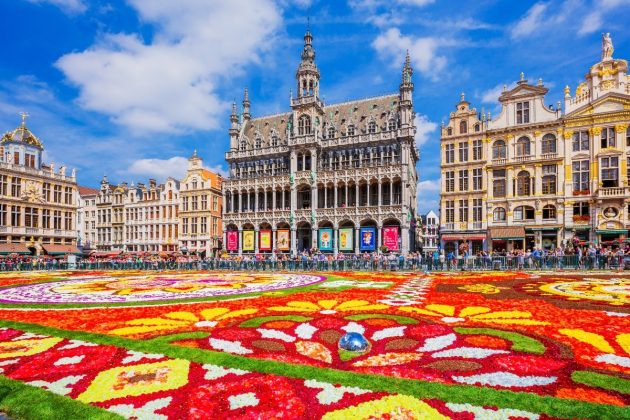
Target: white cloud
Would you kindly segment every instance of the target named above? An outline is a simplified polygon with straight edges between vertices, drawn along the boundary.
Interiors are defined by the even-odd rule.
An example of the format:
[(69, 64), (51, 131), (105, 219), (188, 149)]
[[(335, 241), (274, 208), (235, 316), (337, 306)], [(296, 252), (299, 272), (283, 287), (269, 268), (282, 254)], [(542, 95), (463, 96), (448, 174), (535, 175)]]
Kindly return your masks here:
[(511, 31), (511, 37), (514, 39), (521, 38), (529, 35), (539, 28), (543, 27), (544, 14), (547, 10), (549, 4), (543, 3), (537, 3), (529, 9), (524, 17), (518, 21)]
[(426, 214), (428, 211), (433, 210), (438, 214), (439, 207), (440, 179), (429, 180), (419, 181), (417, 185), (417, 214)]
[(169, 177), (172, 177), (176, 179), (181, 179), (185, 176), (189, 163), (187, 158), (179, 156), (175, 156), (168, 159), (159, 159), (155, 158), (151, 159), (140, 159), (133, 162), (131, 164), (124, 172), (128, 174), (133, 175), (151, 178), (155, 178), (161, 181)]
[(485, 104), (492, 104), (497, 105), (499, 96), (502, 94), (505, 84), (499, 84), (481, 93), (481, 102)]
[[(169, 177), (180, 180), (184, 178), (189, 164), (188, 158), (180, 156), (175, 156), (167, 159), (151, 158), (139, 159), (132, 162), (128, 168), (118, 172), (123, 175), (130, 175), (149, 178), (154, 178), (162, 182)], [(217, 165), (205, 168), (211, 171), (227, 177), (227, 171), (223, 165), (217, 163)]]
[(273, 45), (274, 35), (281, 23), (280, 12), (271, 0), (237, 0), (214, 2), (199, 0), (181, 0), (176, 3), (150, 0), (130, 0), (131, 5), (137, 10), (140, 20), (154, 28), (153, 38), (148, 42), (138, 34), (119, 33), (103, 35), (97, 43), (86, 50), (65, 55), (56, 63), (70, 82), (79, 88), (78, 102), (82, 107), (109, 115), (114, 122), (138, 132), (154, 132), (175, 133), (193, 130), (213, 129), (219, 126), (218, 116), (230, 106), (218, 97), (217, 90), (223, 78), (233, 76), (245, 65), (258, 62), (261, 54)]
[(429, 120), (427, 116), (423, 115), (417, 114), (415, 120), (415, 124), (417, 129), (415, 138), (417, 146), (420, 146), (427, 142), (430, 138), (430, 134), (434, 132), (438, 128), (438, 124)]
[(50, 4), (55, 6), (59, 8), (64, 12), (70, 14), (77, 14), (85, 12), (87, 10), (87, 6), (83, 0), (27, 0), (31, 3), (38, 4)]
[(450, 42), (431, 37), (422, 37), (416, 38), (402, 35), (398, 28), (391, 28), (382, 33), (373, 41), (372, 46), (383, 59), (392, 63), (392, 65), (401, 66), (404, 61), (405, 52), (409, 51), (414, 69), (424, 74), (433, 79), (436, 79), (438, 74), (446, 65), (446, 58), (437, 52), (438, 47), (442, 45), (450, 44)]
[(590, 34), (599, 30), (603, 27), (605, 15), (609, 12), (620, 6), (626, 6), (630, 5), (630, 0), (599, 0), (597, 7), (591, 9), (591, 11), (583, 18), (581, 27), (578, 31), (578, 35), (585, 35)]

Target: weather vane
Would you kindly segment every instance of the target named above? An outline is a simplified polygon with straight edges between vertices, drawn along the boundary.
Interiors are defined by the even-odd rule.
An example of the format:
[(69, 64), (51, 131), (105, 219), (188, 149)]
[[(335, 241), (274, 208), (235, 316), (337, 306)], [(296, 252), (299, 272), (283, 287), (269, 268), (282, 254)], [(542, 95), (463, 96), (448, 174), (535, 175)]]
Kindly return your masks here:
[(18, 114), (21, 116), (22, 121), (22, 125), (24, 126), (26, 122), (26, 120), (29, 115), (29, 114), (23, 111)]

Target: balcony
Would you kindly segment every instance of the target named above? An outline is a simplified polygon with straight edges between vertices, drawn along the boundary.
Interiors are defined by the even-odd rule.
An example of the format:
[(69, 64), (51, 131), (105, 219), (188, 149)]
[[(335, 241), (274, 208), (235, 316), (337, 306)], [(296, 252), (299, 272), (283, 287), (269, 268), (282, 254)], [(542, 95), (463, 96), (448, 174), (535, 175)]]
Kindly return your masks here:
[(495, 158), (497, 159), (492, 159), (492, 164), (495, 165), (505, 165), (507, 162), (507, 158)]
[(480, 230), (484, 228), (483, 226), (483, 222), (473, 222), (473, 229), (478, 230)]
[(444, 226), (444, 230), (446, 230), (450, 231), (455, 230), (455, 223), (447, 223), (442, 226)]
[(597, 191), (597, 196), (605, 198), (621, 198), (625, 197), (628, 193), (628, 187), (610, 187), (608, 188), (599, 188)]
[(541, 155), (541, 159), (546, 160), (552, 160), (558, 158), (558, 154), (556, 153), (547, 153)]
[(514, 158), (515, 162), (520, 163), (531, 161), (531, 160), (535, 157), (531, 155), (527, 155), (525, 156), (517, 156)]

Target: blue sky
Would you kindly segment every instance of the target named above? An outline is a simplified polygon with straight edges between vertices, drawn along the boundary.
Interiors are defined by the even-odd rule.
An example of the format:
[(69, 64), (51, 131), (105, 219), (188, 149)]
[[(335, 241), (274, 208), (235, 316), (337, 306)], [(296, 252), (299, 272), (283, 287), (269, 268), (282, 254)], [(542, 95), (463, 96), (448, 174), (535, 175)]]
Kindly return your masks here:
[(194, 148), (210, 169), (225, 170), (224, 153), (227, 149), (230, 103), (235, 98), (240, 105), (244, 86), (249, 87), (253, 116), (287, 111), (307, 18), (309, 14), (321, 75), (321, 93), (327, 103), (397, 92), (405, 50), (410, 49), (414, 73), (420, 163), (419, 210), (437, 209), (439, 198), (439, 123), (447, 119), (462, 91), (480, 112), (482, 107), (497, 116), (497, 98), (503, 85), (515, 82), (522, 70), (531, 82), (541, 78), (550, 89), (547, 102), (556, 104), (567, 84), (574, 90), (590, 66), (599, 60), (601, 32), (611, 32), (615, 47), (615, 57), (630, 59), (630, 35), (626, 27), (630, 19), (630, 0), (570, 0), (527, 2), (480, 0), (473, 2), (430, 0), (226, 0), (0, 0), (0, 130), (7, 131), (18, 125), (20, 110), (30, 113), (28, 125), (45, 143), (47, 161), (77, 169), (81, 185), (96, 186), (105, 173), (111, 181), (144, 181), (148, 178), (180, 177)]

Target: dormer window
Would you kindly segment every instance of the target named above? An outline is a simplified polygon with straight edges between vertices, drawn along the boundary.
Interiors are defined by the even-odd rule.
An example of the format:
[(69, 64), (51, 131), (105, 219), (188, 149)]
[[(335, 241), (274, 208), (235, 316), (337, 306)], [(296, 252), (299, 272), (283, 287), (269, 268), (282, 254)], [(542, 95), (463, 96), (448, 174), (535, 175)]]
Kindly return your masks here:
[(453, 131), (451, 127), (450, 127), (448, 128), (447, 129), (447, 135), (450, 136), (453, 134)]
[(328, 128), (327, 133), (327, 138), (329, 139), (333, 139), (335, 136), (335, 128), (331, 126), (331, 127)]
[(355, 135), (355, 128), (352, 124), (347, 127), (347, 134), (348, 136), (352, 136)]
[(460, 134), (466, 134), (467, 132), (467, 122), (465, 121), (461, 121), (459, 125), (459, 130)]
[(388, 130), (391, 131), (395, 131), (397, 129), (396, 124), (396, 120), (392, 118), (392, 119), (389, 120), (388, 125)]
[(480, 130), (480, 124), (478, 123), (476, 124), (475, 124), (474, 128), (475, 132), (479, 132)]
[(279, 140), (279, 139), (277, 135), (278, 134), (274, 134), (273, 133), (271, 141), (273, 147), (278, 146)]
[(241, 151), (245, 151), (247, 147), (247, 144), (245, 140), (241, 140), (240, 145), (240, 149)]
[(375, 134), (376, 132), (376, 123), (374, 121), (370, 121), (368, 125), (368, 133), (371, 134)]
[(255, 148), (257, 149), (261, 149), (262, 145), (262, 139), (259, 137), (258, 136), (255, 140)]
[(520, 102), (516, 103), (516, 120), (517, 124), (525, 124), (530, 122), (529, 107), (529, 102)]

